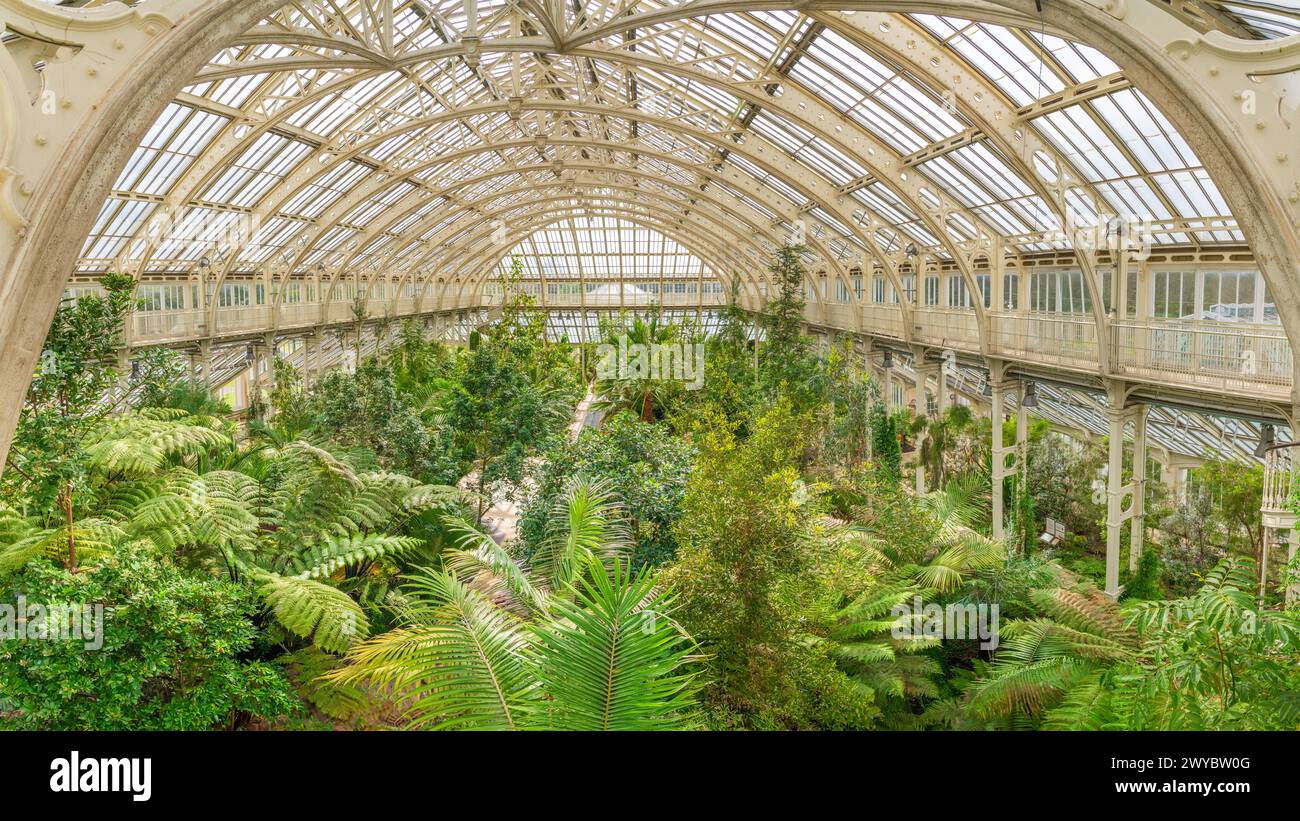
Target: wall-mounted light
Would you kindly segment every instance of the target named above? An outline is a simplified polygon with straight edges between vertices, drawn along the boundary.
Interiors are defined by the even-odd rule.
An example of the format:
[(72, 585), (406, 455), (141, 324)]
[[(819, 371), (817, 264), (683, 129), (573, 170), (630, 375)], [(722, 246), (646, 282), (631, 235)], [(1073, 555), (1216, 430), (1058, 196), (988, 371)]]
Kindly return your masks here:
[(893, 355), (892, 350), (886, 349), (884, 352), (882, 367), (886, 370), (892, 370), (894, 366)]
[(1254, 455), (1259, 458), (1264, 457), (1268, 450), (1274, 445), (1276, 437), (1276, 430), (1274, 424), (1264, 423), (1261, 429), (1261, 436), (1259, 442), (1255, 448)]
[(1022, 403), (1025, 408), (1037, 408), (1039, 404), (1036, 392), (1036, 383), (1032, 382), (1025, 382)]

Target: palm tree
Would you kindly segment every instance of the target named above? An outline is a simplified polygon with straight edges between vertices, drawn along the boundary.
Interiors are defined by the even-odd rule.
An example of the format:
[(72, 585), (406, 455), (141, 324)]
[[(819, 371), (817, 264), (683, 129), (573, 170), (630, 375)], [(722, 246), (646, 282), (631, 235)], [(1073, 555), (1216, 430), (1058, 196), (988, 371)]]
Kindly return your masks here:
[[(621, 373), (613, 378), (598, 379), (597, 394), (601, 397), (593, 406), (598, 409), (608, 410), (631, 409), (645, 422), (653, 422), (681, 391), (681, 385), (673, 380), (670, 374), (657, 373), (657, 364), (653, 370), (649, 366), (638, 377), (630, 377)], [(645, 318), (636, 314), (629, 325), (624, 315), (602, 327), (605, 344), (619, 351), (625, 350), (624, 346), (642, 346), (639, 350), (648, 353), (647, 367), (658, 355), (658, 347), (680, 341), (680, 328), (663, 320), (658, 311)]]
[(651, 574), (632, 575), (627, 564), (621, 512), (605, 484), (576, 479), (567, 488), (545, 550), (529, 568), (522, 567), (495, 541), (461, 521), (462, 547), (447, 554), (442, 571), (429, 569), (411, 576), (405, 592), (411, 603), (401, 627), (360, 644), (348, 654), (347, 663), (324, 677), (331, 683), (385, 690), (401, 705), (412, 728), (627, 730), (673, 729), (686, 726), (696, 687), (695, 675), (682, 669), (691, 658), (692, 643), (669, 617), (673, 599), (657, 589)]

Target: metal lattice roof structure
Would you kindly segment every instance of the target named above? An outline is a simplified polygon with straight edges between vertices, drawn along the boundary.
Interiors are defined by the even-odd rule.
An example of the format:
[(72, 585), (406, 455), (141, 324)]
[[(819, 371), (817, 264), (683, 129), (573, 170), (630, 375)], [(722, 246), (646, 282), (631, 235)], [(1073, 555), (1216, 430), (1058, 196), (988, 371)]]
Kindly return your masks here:
[[(510, 245), (564, 207), (586, 218), (632, 218), (694, 246), (724, 272), (794, 234), (810, 234), (823, 265), (876, 263), (909, 246), (942, 261), (964, 256), (979, 239), (997, 235), (1020, 254), (1071, 248), (1061, 210), (1046, 194), (1045, 183), (1068, 174), (1067, 203), (1092, 221), (1113, 215), (1148, 224), (1155, 245), (1194, 246), (1244, 242), (1235, 218), (1200, 159), (1151, 99), (1096, 49), (1046, 31), (941, 16), (783, 10), (730, 11), (600, 34), (604, 19), (676, 5), (672, 3), (580, 3), (567, 6), (562, 24), (589, 30), (582, 46), (552, 54), (555, 23), (526, 2), (481, 2), (472, 24), (464, 2), (316, 2), (288, 3), (217, 54), (165, 110), (120, 175), (83, 250), (79, 274), (123, 267), (147, 276), (185, 276), (207, 259), (223, 277), (250, 276), (266, 265), (300, 277), (315, 268), (403, 277), (483, 277), (509, 249), (484, 232), (484, 221), (510, 224)], [(1029, 169), (951, 100), (944, 77), (978, 82), (1005, 113), (1026, 123), (1042, 146)], [(1280, 32), (1297, 14), (1258, 5), (1225, 5), (1263, 32)], [(894, 52), (919, 40), (935, 53), (933, 74), (919, 74)], [(797, 90), (800, 98), (791, 112), (775, 102)], [(450, 47), (477, 37), (477, 54)], [(695, 218), (691, 228), (671, 222), (684, 212)]]
[[(1297, 379), (1287, 331), (1300, 327), (1300, 212), (1294, 154), (1300, 9), (1293, 0), (1131, 0), (1120, 9), (1082, 0), (817, 0), (155, 0), (133, 2), (0, 0), (5, 20), (6, 164), (26, 171), (6, 186), (0, 240), (12, 263), (2, 278), (6, 352), (24, 368), (56, 281), (84, 290), (108, 270), (136, 275), (144, 304), (128, 334), (130, 345), (267, 347), (355, 320), (437, 316), (444, 333), (464, 334), (502, 297), (498, 280), (519, 262), (523, 287), (549, 311), (556, 338), (591, 338), (604, 311), (659, 307), (708, 330), (733, 293), (744, 308), (761, 311), (769, 292), (767, 264), (779, 244), (805, 245), (811, 326), (857, 334), (904, 352), (944, 350), (1040, 381), (1060, 423), (1097, 431), (1106, 419), (1077, 411), (1096, 398), (1153, 407), (1152, 433), (1185, 454), (1248, 436), (1261, 419), (1289, 420)], [(1200, 437), (1180, 416), (1219, 404), (1232, 405), (1218, 436)], [(239, 368), (237, 353), (212, 368)]]

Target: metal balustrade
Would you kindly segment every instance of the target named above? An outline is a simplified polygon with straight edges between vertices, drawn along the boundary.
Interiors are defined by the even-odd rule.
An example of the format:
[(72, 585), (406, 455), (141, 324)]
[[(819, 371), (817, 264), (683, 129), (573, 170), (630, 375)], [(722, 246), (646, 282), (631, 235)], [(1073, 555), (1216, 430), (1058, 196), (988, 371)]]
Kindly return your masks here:
[(872, 304), (862, 306), (863, 319), (862, 326), (866, 332), (902, 339), (903, 335), (903, 327), (902, 314), (896, 307)]
[[(849, 328), (856, 329), (853, 306), (841, 303), (830, 303), (825, 305), (824, 323), (839, 328)], [(811, 310), (816, 311), (815, 306)]]
[(980, 339), (977, 314), (971, 309), (932, 308), (914, 311), (915, 338), (942, 347), (949, 347), (978, 350)]
[(1290, 447), (1279, 447), (1266, 453), (1261, 510), (1267, 513), (1289, 513), (1292, 489), (1295, 485), (1297, 464)]
[(295, 303), (281, 306), (278, 311), (278, 327), (282, 328), (310, 326), (320, 322), (321, 318), (321, 305), (317, 303)]
[[(1111, 362), (1116, 375), (1140, 381), (1270, 399), (1288, 400), (1293, 378), (1293, 354), (1284, 330), (1276, 325), (1180, 320), (1122, 320), (1111, 324)], [(337, 300), (326, 303), (296, 303), (277, 306), (235, 306), (216, 309), (213, 315), (201, 310), (136, 311), (128, 329), (131, 345), (172, 344), (183, 341), (354, 322), (354, 302)], [(1033, 363), (1089, 371), (1100, 369), (1100, 348), (1092, 316), (1027, 312), (991, 312), (989, 349), (997, 356)], [(914, 310), (911, 341), (971, 353), (981, 351), (977, 314), (971, 309), (923, 308)], [(901, 311), (891, 305), (829, 302), (806, 307), (810, 323), (904, 340)], [(645, 308), (654, 305), (681, 308), (718, 308), (728, 303), (723, 294), (662, 294), (620, 303), (617, 294), (546, 294), (541, 307), (573, 309)], [(414, 298), (369, 301), (367, 319), (394, 318), (416, 315), (418, 306), (428, 311), (467, 310), (500, 305), (501, 294), (449, 295), (436, 306), (420, 306)]]
[(1114, 323), (1116, 370), (1123, 375), (1224, 392), (1246, 392), (1272, 395), (1289, 393), (1293, 377), (1293, 364), (1291, 347), (1282, 327), (1193, 321), (1128, 320)]
[(1099, 360), (1095, 321), (1091, 317), (1040, 313), (1013, 314), (1000, 313), (991, 315), (991, 325), (993, 332), (991, 347), (999, 353), (1014, 358), (1096, 370)]

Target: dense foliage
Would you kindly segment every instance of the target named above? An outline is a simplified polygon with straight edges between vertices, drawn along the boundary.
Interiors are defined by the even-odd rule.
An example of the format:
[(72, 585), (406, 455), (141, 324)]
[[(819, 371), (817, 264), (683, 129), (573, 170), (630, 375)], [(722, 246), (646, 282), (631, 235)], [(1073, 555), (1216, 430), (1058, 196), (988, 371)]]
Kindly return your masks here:
[[(116, 330), (130, 309), (131, 281), (110, 276), (107, 294), (60, 307), (0, 487), (0, 601), (104, 604), (101, 648), (55, 637), (0, 636), (0, 709), (15, 727), (104, 729), (383, 726), (440, 729), (1295, 729), (1300, 723), (1300, 620), (1281, 594), (1298, 568), (1272, 566), (1260, 591), (1259, 468), (1208, 460), (1191, 472), (1187, 492), (1174, 498), (1147, 482), (1148, 546), (1130, 574), (1126, 527), (1122, 600), (1103, 597), (1105, 440), (1073, 441), (1037, 421), (1024, 430), (1023, 475), (1006, 483), (1008, 539), (990, 538), (991, 422), (960, 401), (941, 414), (890, 407), (853, 339), (806, 336), (804, 249), (779, 248), (767, 273), (775, 287), (764, 317), (726, 307), (709, 338), (658, 311), (607, 318), (597, 347), (549, 338), (545, 318), (518, 286), (519, 264), (503, 280), (504, 306), (461, 347), (435, 339), (417, 322), (382, 327), (381, 353), (311, 381), (280, 359), (265, 404), (238, 421), (164, 351), (137, 352), (134, 364), (118, 358)], [(703, 383), (688, 386), (670, 372), (612, 372), (598, 351), (703, 343)], [(1049, 519), (1066, 537), (1040, 541)], [(358, 328), (339, 331), (356, 350)]]
[(140, 546), (126, 546), (88, 572), (73, 574), (46, 559), (35, 562), (7, 584), (8, 591), (20, 591), (28, 602), (112, 602), (95, 649), (80, 641), (12, 641), (0, 643), (0, 691), (16, 728), (54, 730), (132, 730), (237, 728), (255, 717), (282, 717), (300, 711), (298, 698), (276, 664), (247, 659), (257, 636), (256, 603), (247, 588), (221, 579), (183, 573), (172, 565), (161, 563)]

